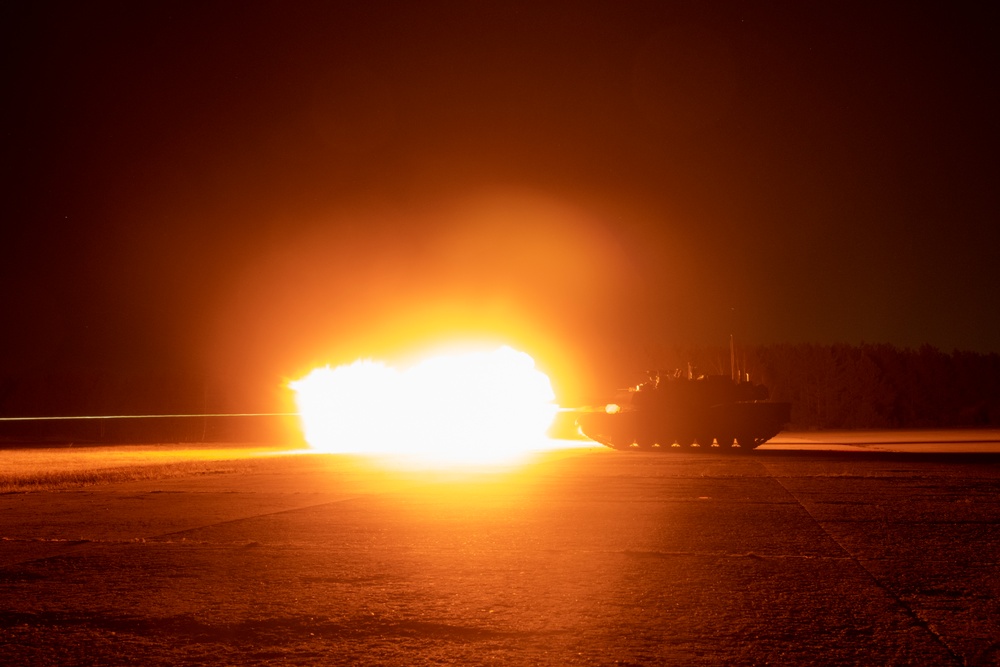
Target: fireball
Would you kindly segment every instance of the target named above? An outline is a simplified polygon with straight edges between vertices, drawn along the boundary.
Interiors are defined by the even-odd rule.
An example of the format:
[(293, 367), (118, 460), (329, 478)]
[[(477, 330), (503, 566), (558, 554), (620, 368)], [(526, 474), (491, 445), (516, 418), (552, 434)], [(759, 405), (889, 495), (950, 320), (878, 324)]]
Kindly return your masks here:
[(326, 452), (386, 455), (399, 462), (427, 462), (437, 464), (468, 464), (509, 462), (550, 445), (545, 433), (558, 410), (548, 376), (536, 368), (531, 356), (505, 346), (490, 352), (466, 352), (430, 357), (402, 371), (377, 361), (358, 361), (346, 366), (318, 368), (292, 384), (306, 440), (313, 449)]

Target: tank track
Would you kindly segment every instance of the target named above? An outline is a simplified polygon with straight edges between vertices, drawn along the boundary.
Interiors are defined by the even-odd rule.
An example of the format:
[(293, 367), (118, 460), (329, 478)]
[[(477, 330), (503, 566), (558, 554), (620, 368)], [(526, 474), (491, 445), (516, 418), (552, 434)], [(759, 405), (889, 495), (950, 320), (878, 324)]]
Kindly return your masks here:
[(583, 430), (583, 435), (607, 447), (621, 451), (639, 451), (662, 452), (695, 451), (724, 453), (735, 452), (749, 452), (765, 443), (781, 431), (776, 431), (766, 436), (758, 434), (739, 436), (716, 436), (690, 439), (668, 438), (640, 441), (634, 440), (626, 444), (624, 440), (615, 441), (600, 433), (589, 433)]
[(610, 414), (600, 412), (582, 413), (576, 421), (581, 434), (607, 447), (621, 451), (646, 451), (657, 452), (694, 451), (728, 453), (733, 452), (749, 453), (777, 435), (788, 420), (789, 406), (785, 403), (755, 401), (730, 404), (692, 419), (680, 419), (664, 422), (654, 416), (633, 412)]

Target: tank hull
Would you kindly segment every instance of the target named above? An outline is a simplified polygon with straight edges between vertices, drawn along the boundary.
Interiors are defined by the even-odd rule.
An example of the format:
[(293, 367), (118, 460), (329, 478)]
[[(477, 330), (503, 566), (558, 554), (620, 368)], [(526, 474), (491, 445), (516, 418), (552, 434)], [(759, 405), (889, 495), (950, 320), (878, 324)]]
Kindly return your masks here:
[(732, 450), (751, 451), (779, 433), (790, 420), (790, 404), (770, 401), (739, 401), (730, 403), (703, 406), (675, 404), (661, 406), (657, 409), (630, 409), (611, 414), (604, 411), (586, 412), (580, 414), (577, 419), (579, 430), (583, 435), (613, 449), (667, 451), (683, 447), (727, 451)]

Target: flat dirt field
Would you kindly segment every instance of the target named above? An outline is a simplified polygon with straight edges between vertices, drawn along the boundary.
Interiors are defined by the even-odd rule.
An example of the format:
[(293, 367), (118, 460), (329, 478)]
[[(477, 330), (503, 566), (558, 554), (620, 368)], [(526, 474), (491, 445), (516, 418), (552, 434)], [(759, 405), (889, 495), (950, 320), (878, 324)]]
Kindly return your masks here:
[(0, 450), (0, 664), (7, 665), (788, 665), (1000, 665), (1000, 462), (996, 454), (944, 454), (766, 448), (751, 455), (617, 452), (594, 446), (550, 452), (519, 468), (458, 473), (388, 471), (347, 456), (159, 447), (140, 448)]

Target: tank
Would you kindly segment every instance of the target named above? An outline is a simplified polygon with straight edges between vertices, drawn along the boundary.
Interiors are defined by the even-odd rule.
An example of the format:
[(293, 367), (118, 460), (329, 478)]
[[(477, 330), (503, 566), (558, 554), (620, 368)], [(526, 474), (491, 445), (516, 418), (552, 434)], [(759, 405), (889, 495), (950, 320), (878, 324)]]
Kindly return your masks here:
[(619, 450), (674, 451), (680, 449), (727, 452), (734, 451), (749, 452), (775, 436), (790, 420), (790, 403), (769, 401), (769, 389), (746, 378), (712, 375), (695, 377), (689, 372), (651, 373), (649, 380), (621, 392), (616, 402), (577, 413), (577, 425), (581, 434), (608, 447)]

